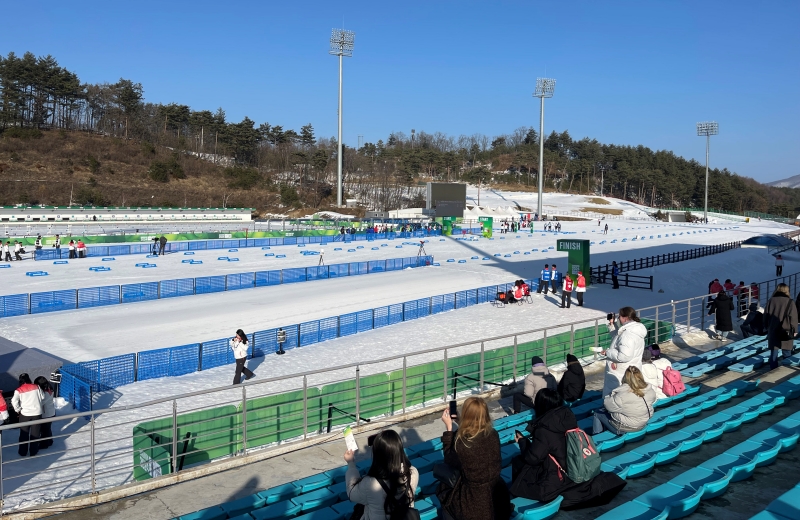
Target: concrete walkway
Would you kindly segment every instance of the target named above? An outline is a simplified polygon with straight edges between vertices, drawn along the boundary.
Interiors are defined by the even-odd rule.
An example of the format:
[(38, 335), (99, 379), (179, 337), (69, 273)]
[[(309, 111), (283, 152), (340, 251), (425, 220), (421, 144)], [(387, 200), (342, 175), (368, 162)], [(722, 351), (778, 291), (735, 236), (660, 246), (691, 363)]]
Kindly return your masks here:
[[(63, 520), (82, 520), (87, 518), (109, 520), (168, 520), (177, 516), (246, 496), (271, 487), (338, 467), (343, 465), (344, 440), (338, 439), (231, 470), (184, 482), (162, 489), (106, 504), (59, 515)], [(720, 497), (703, 503), (693, 517), (725, 518), (729, 520), (744, 520), (761, 510), (773, 499), (797, 484), (798, 450), (781, 454), (775, 464), (756, 470), (755, 477), (733, 485)], [(696, 452), (681, 455), (675, 463), (660, 467), (644, 478), (629, 480), (625, 489), (609, 506), (582, 511), (560, 512), (559, 518), (581, 520), (592, 519), (718, 454), (800, 409), (800, 398), (751, 424), (744, 425), (739, 431), (728, 433), (718, 442), (706, 445)], [(440, 420), (441, 410), (422, 417), (392, 426), (409, 445), (440, 436), (444, 428)], [(662, 352), (675, 361), (718, 346), (721, 342), (711, 340), (704, 332), (677, 338), (675, 343), (662, 345)], [(783, 367), (771, 372), (759, 371), (743, 379), (761, 379), (761, 390), (797, 375), (799, 370)], [(741, 378), (741, 374), (725, 371), (687, 383), (706, 386), (704, 391)], [(585, 367), (588, 389), (602, 389), (604, 362), (599, 361)], [(503, 417), (511, 407), (511, 392), (505, 392), (489, 402), (493, 418)], [(666, 434), (691, 424), (720, 410), (714, 409), (665, 430)], [(623, 448), (604, 457), (609, 459), (632, 449), (637, 445), (626, 444)], [(369, 432), (356, 436), (359, 446), (365, 447)], [(368, 458), (368, 450), (360, 449), (360, 458)], [(745, 398), (733, 399), (732, 406)]]

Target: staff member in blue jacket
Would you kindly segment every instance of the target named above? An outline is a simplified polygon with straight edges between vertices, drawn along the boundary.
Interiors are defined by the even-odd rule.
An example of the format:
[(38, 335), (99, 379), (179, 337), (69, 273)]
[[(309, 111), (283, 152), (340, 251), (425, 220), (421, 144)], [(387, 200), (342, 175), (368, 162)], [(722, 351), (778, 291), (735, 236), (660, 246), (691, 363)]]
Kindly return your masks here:
[(548, 293), (548, 289), (549, 283), (551, 279), (551, 272), (548, 264), (545, 264), (544, 268), (541, 272), (538, 286), (537, 293), (541, 293), (543, 289), (546, 296)]
[(558, 294), (558, 286), (561, 280), (561, 276), (557, 269), (554, 263), (552, 267), (551, 278), (551, 287), (554, 294)]

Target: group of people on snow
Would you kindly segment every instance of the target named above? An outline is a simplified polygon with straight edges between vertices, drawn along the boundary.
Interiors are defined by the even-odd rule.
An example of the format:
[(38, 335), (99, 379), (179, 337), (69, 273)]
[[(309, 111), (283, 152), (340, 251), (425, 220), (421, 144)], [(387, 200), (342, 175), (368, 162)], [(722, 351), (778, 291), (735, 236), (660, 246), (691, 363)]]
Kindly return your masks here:
[[(39, 376), (32, 382), (28, 373), (21, 373), (18, 377), (19, 386), (14, 392), (11, 402), (12, 409), (16, 413), (19, 425), (19, 436), (18, 453), (20, 457), (31, 456), (36, 456), (39, 450), (48, 448), (53, 445), (52, 423), (29, 425), (25, 423), (55, 416), (55, 406), (53, 396), (53, 391), (47, 378)], [(10, 417), (5, 399), (0, 399), (0, 420), (4, 424)]]

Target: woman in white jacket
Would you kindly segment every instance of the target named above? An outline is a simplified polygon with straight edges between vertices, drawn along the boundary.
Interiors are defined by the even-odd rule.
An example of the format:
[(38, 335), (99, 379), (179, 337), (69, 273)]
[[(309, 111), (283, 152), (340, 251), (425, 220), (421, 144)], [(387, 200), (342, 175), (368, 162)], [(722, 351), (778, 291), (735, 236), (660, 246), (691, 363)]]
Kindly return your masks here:
[(360, 520), (387, 520), (391, 517), (403, 517), (402, 513), (414, 507), (414, 496), (419, 477), (417, 470), (411, 464), (403, 449), (402, 440), (395, 430), (387, 429), (377, 434), (372, 444), (372, 464), (366, 475), (362, 478), (356, 465), (354, 451), (345, 451), (344, 458), (348, 465), (345, 477), (347, 494), (350, 501), (364, 506)]
[(236, 369), (233, 384), (236, 385), (241, 383), (241, 376), (243, 372), (247, 381), (256, 375), (248, 369), (245, 365), (248, 353), (248, 341), (246, 335), (241, 328), (236, 331), (236, 336), (230, 340), (230, 344), (233, 351), (236, 362)]
[(608, 323), (608, 329), (612, 337), (612, 341), (610, 347), (602, 353), (606, 356), (606, 367), (604, 380), (603, 397), (607, 396), (621, 384), (621, 379), (630, 365), (640, 369), (647, 335), (647, 329), (640, 321), (633, 307), (623, 307), (619, 312), (618, 325), (612, 318)]

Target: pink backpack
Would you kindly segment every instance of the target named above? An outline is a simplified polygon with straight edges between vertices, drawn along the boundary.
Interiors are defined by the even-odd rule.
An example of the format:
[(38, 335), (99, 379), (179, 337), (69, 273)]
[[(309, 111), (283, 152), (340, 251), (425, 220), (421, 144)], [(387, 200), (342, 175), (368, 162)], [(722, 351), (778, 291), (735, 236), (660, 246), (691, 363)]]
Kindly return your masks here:
[(663, 372), (662, 392), (668, 396), (675, 396), (685, 391), (685, 386), (682, 380), (681, 375), (678, 371), (674, 370), (670, 367), (667, 367)]

